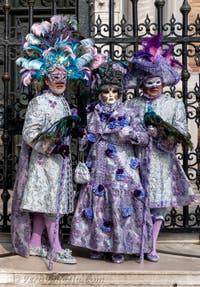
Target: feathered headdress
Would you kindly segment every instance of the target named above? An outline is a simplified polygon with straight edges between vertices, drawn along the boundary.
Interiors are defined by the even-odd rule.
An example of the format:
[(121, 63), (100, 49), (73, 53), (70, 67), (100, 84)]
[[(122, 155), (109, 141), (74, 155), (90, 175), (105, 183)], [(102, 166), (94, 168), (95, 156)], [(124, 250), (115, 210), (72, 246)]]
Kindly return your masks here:
[(58, 66), (63, 67), (66, 71), (68, 79), (75, 79), (86, 80), (90, 79), (91, 70), (96, 68), (103, 63), (106, 59), (105, 55), (98, 54), (96, 49), (94, 46), (94, 41), (88, 38), (82, 40), (77, 30), (77, 22), (74, 16), (69, 16), (55, 15), (51, 17), (50, 22), (46, 21), (41, 21), (43, 22), (33, 24), (31, 28), (31, 33), (27, 34), (26, 41), (23, 45), (24, 57), (19, 57), (15, 63), (22, 68), (20, 71), (22, 86), (28, 86), (33, 82), (36, 84), (36, 88), (41, 90), (43, 81), (43, 79), (47, 76), (48, 72)]
[(113, 60), (110, 58), (108, 58), (106, 63), (102, 65), (96, 70), (94, 71), (92, 81), (92, 89), (94, 93), (98, 95), (101, 91), (108, 87), (113, 86), (117, 87), (120, 94), (123, 90), (125, 85), (125, 76), (127, 72), (128, 67), (128, 63), (124, 61), (117, 61)]
[(136, 87), (140, 87), (144, 79), (150, 76), (158, 76), (162, 78), (163, 83), (165, 86), (177, 84), (180, 79), (180, 75), (175, 68), (181, 68), (183, 67), (181, 63), (173, 57), (173, 46), (171, 46), (166, 50), (162, 50), (162, 40), (163, 36), (159, 34), (149, 38), (145, 38), (142, 42), (143, 50), (139, 51), (135, 56), (132, 61), (131, 68), (131, 73), (134, 79), (135, 79), (135, 83)]

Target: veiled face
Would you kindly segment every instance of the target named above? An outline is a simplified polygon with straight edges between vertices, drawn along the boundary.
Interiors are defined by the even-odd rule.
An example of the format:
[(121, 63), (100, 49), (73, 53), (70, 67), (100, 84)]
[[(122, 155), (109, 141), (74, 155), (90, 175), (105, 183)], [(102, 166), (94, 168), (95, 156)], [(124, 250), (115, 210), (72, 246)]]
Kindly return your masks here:
[(55, 68), (55, 69), (51, 71), (49, 75), (45, 81), (46, 84), (52, 92), (58, 95), (59, 95), (63, 94), (66, 88), (66, 84), (67, 76), (65, 71), (57, 68)]
[(119, 93), (117, 88), (115, 87), (109, 87), (111, 88), (107, 88), (101, 92), (100, 96), (102, 101), (109, 105), (111, 105), (115, 103), (119, 96)]

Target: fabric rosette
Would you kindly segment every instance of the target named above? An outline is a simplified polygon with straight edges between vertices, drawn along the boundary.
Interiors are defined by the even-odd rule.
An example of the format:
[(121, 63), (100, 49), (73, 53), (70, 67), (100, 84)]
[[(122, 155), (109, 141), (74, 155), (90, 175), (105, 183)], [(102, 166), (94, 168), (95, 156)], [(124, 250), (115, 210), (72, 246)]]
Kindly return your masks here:
[(105, 232), (106, 233), (107, 233), (111, 232), (113, 225), (112, 221), (106, 220), (104, 220), (100, 225), (101, 230)]
[(132, 215), (133, 213), (133, 208), (131, 207), (125, 207), (127, 208), (122, 208), (121, 215), (122, 213), (122, 217), (126, 218)]
[(135, 158), (131, 158), (130, 163), (130, 167), (133, 169), (137, 169), (140, 165), (140, 160), (139, 159), (134, 157)]
[(93, 193), (94, 193), (98, 196), (103, 196), (105, 192), (105, 187), (101, 184), (98, 185), (93, 188)]
[(94, 214), (93, 213), (93, 209), (90, 207), (88, 207), (84, 209), (83, 213), (85, 217), (85, 218), (89, 219), (93, 219)]
[(133, 193), (135, 198), (139, 200), (141, 200), (145, 198), (146, 194), (144, 190), (142, 189), (135, 189)]
[(108, 121), (108, 124), (107, 125), (109, 129), (116, 129), (114, 128), (119, 127), (119, 123), (117, 119), (113, 117), (110, 117)]
[(119, 126), (123, 127), (127, 126), (129, 122), (127, 118), (124, 116), (119, 116), (118, 119)]
[(106, 112), (108, 113), (104, 112), (100, 114), (100, 120), (103, 122), (108, 120), (112, 112)]
[(117, 179), (115, 180), (122, 181), (124, 180), (126, 176), (125, 172), (123, 168), (118, 168), (116, 172), (115, 178)]
[(113, 145), (109, 145), (105, 151), (106, 156), (111, 157), (112, 158), (116, 156), (117, 151), (115, 146)]
[(87, 138), (89, 142), (95, 143), (96, 141), (96, 135), (92, 133), (88, 133)]

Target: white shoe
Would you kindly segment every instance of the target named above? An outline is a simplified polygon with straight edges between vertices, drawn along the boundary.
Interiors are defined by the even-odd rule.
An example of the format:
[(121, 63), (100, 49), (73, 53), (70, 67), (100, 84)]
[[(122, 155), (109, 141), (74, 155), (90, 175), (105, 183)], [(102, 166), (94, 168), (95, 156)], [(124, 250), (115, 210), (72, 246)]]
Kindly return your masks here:
[(47, 257), (48, 251), (46, 247), (44, 246), (35, 246), (37, 247), (33, 246), (30, 246), (29, 251), (29, 255), (32, 256)]
[[(56, 252), (55, 252), (53, 260), (55, 262), (66, 264), (76, 264), (77, 262), (76, 258), (72, 256), (72, 251), (69, 249), (61, 249), (60, 251)], [(50, 259), (50, 252), (48, 252), (47, 258)]]

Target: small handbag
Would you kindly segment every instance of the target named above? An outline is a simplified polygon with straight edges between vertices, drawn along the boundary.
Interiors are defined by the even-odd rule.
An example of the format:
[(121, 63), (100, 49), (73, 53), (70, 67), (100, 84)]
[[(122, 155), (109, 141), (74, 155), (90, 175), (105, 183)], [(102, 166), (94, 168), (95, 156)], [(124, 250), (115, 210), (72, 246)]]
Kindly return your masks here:
[(75, 169), (74, 176), (74, 181), (79, 184), (84, 184), (89, 182), (90, 178), (90, 173), (88, 168), (84, 162), (84, 156), (83, 152), (80, 152), (79, 159), (79, 161)]

